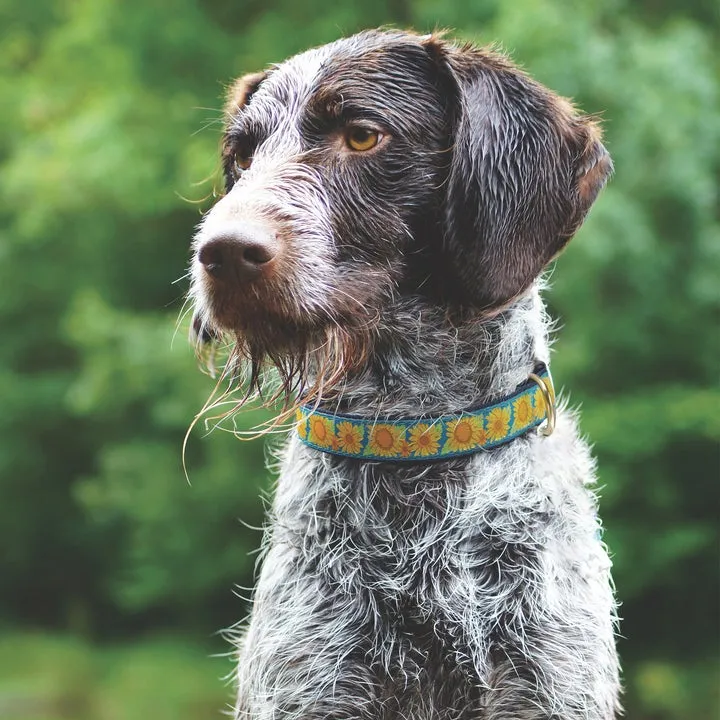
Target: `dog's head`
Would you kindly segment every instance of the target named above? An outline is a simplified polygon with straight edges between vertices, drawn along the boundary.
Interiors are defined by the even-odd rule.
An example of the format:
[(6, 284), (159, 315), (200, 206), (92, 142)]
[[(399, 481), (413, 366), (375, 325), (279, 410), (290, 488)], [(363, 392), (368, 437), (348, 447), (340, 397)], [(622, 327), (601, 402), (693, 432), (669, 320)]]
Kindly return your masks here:
[(374, 30), (309, 51), (264, 72), (240, 78), (229, 90), (222, 154), (227, 193), (204, 218), (195, 239), (192, 272), (196, 314), (195, 326), (202, 337), (228, 331), (257, 364), (266, 355), (280, 364), (341, 336), (336, 352), (358, 355), (385, 303), (396, 294), (427, 294), (434, 302), (467, 312), (491, 314), (525, 292), (548, 262), (561, 251), (581, 222), (613, 168), (595, 121), (576, 112), (571, 104), (529, 78), (501, 54), (468, 46), (458, 47), (438, 37)]

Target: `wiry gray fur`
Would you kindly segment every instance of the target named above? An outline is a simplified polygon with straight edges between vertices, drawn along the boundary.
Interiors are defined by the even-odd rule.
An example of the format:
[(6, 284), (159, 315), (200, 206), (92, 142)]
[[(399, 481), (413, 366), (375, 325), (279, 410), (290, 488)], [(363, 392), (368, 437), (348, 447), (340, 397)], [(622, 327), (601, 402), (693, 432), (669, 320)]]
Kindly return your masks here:
[[(548, 362), (547, 320), (533, 277), (575, 230), (610, 169), (607, 159), (600, 177), (591, 175), (606, 156), (591, 123), (494, 54), (403, 33), (367, 33), (302, 55), (242, 85), (229, 109), (226, 167), (234, 156), (232, 133), (264, 123), (262, 139), (255, 141), (250, 169), (230, 176), (227, 196), (209, 213), (198, 234), (193, 272), (199, 334), (230, 333), (255, 364), (267, 356), (287, 373), (288, 385), (313, 386), (322, 407), (369, 417), (419, 418), (473, 408), (511, 392), (540, 361)], [(236, 720), (611, 720), (618, 710), (618, 663), (614, 645), (615, 605), (593, 492), (594, 465), (571, 412), (561, 406), (553, 436), (529, 434), (495, 450), (444, 461), (398, 464), (345, 459), (308, 448), (292, 434), (281, 454), (281, 469), (249, 626), (240, 633)], [(352, 96), (353, 83), (380, 87), (388, 76), (392, 81), (374, 102), (384, 111), (390, 139), (374, 171), (367, 156), (346, 158), (305, 127), (315, 100), (333, 86)], [(246, 220), (269, 227), (282, 246), (277, 259), (247, 286), (214, 277), (200, 253), (206, 243), (244, 229)], [(473, 106), (490, 91), (462, 75), (478, 64), (493, 77), (492, 92), (509, 105), (496, 115), (492, 102)], [(499, 138), (467, 136), (468, 112), (495, 124)], [(316, 383), (329, 364), (345, 370), (328, 386)], [(482, 287), (474, 289), (462, 266), (481, 267)], [(468, 227), (494, 236), (485, 240), (467, 236)], [(344, 356), (343, 347), (364, 349), (358, 359)], [(386, 197), (374, 197), (373, 171)], [(398, 162), (406, 182), (391, 182)], [(481, 256), (461, 256), (476, 241)], [(423, 96), (413, 109), (408, 87)], [(462, 157), (442, 157), (451, 144)], [(540, 223), (526, 239), (529, 217)], [(521, 106), (531, 117), (514, 122)]]

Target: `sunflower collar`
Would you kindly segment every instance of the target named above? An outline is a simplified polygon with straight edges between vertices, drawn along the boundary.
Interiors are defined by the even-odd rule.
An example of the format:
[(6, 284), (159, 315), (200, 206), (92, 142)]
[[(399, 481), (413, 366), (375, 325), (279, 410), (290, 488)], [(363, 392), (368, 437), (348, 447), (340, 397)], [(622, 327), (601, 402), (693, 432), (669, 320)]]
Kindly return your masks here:
[(469, 411), (437, 417), (405, 420), (371, 419), (330, 413), (302, 404), (297, 411), (297, 433), (302, 442), (311, 447), (335, 455), (369, 460), (392, 461), (410, 461), (443, 459), (471, 454), (505, 444), (541, 425), (540, 431), (547, 436), (553, 431), (555, 422), (555, 396), (550, 373), (546, 365), (540, 363), (532, 374), (510, 395), (494, 403)]

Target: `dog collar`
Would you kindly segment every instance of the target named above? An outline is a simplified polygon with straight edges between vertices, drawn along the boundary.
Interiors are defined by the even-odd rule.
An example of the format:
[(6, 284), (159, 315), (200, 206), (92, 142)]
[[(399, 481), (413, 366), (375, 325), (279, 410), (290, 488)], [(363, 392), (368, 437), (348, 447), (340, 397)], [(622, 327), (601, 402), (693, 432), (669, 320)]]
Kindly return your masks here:
[(299, 405), (296, 415), (296, 430), (301, 441), (312, 448), (334, 455), (369, 460), (392, 461), (421, 461), (452, 458), (491, 449), (507, 443), (539, 426), (542, 433), (548, 436), (553, 431), (555, 422), (555, 397), (550, 371), (541, 363), (513, 393), (497, 402), (468, 411), (431, 418), (393, 420), (376, 418), (370, 419), (319, 410), (308, 404)]

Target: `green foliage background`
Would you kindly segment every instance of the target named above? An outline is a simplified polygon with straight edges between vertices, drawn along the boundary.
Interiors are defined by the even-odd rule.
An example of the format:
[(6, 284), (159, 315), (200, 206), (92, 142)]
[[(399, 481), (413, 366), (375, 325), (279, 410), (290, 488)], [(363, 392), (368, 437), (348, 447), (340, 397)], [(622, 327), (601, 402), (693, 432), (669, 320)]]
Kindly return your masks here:
[[(182, 436), (213, 387), (197, 370), (182, 327), (172, 342), (184, 292), (189, 240), (201, 209), (211, 204), (223, 86), (235, 76), (358, 29), (388, 23), (428, 30), (441, 25), (479, 43), (498, 41), (537, 78), (603, 118), (617, 174), (552, 275), (549, 305), (560, 323), (553, 368), (556, 380), (583, 409), (583, 425), (599, 457), (603, 512), (622, 607), (628, 717), (643, 720), (705, 720), (718, 712), (718, 506), (720, 243), (718, 180), (720, 168), (720, 12), (714, 0), (386, 0), (236, 0), (0, 0), (0, 618), (0, 719), (216, 718), (229, 693), (217, 678), (231, 667), (208, 656), (225, 646), (211, 633), (243, 617), (247, 605), (232, 588), (250, 585), (263, 510), (259, 494), (269, 486), (261, 442), (243, 443), (223, 432), (192, 434), (187, 455), (191, 484), (186, 484), (181, 467)], [(251, 411), (240, 419), (248, 428), (265, 416)]]

